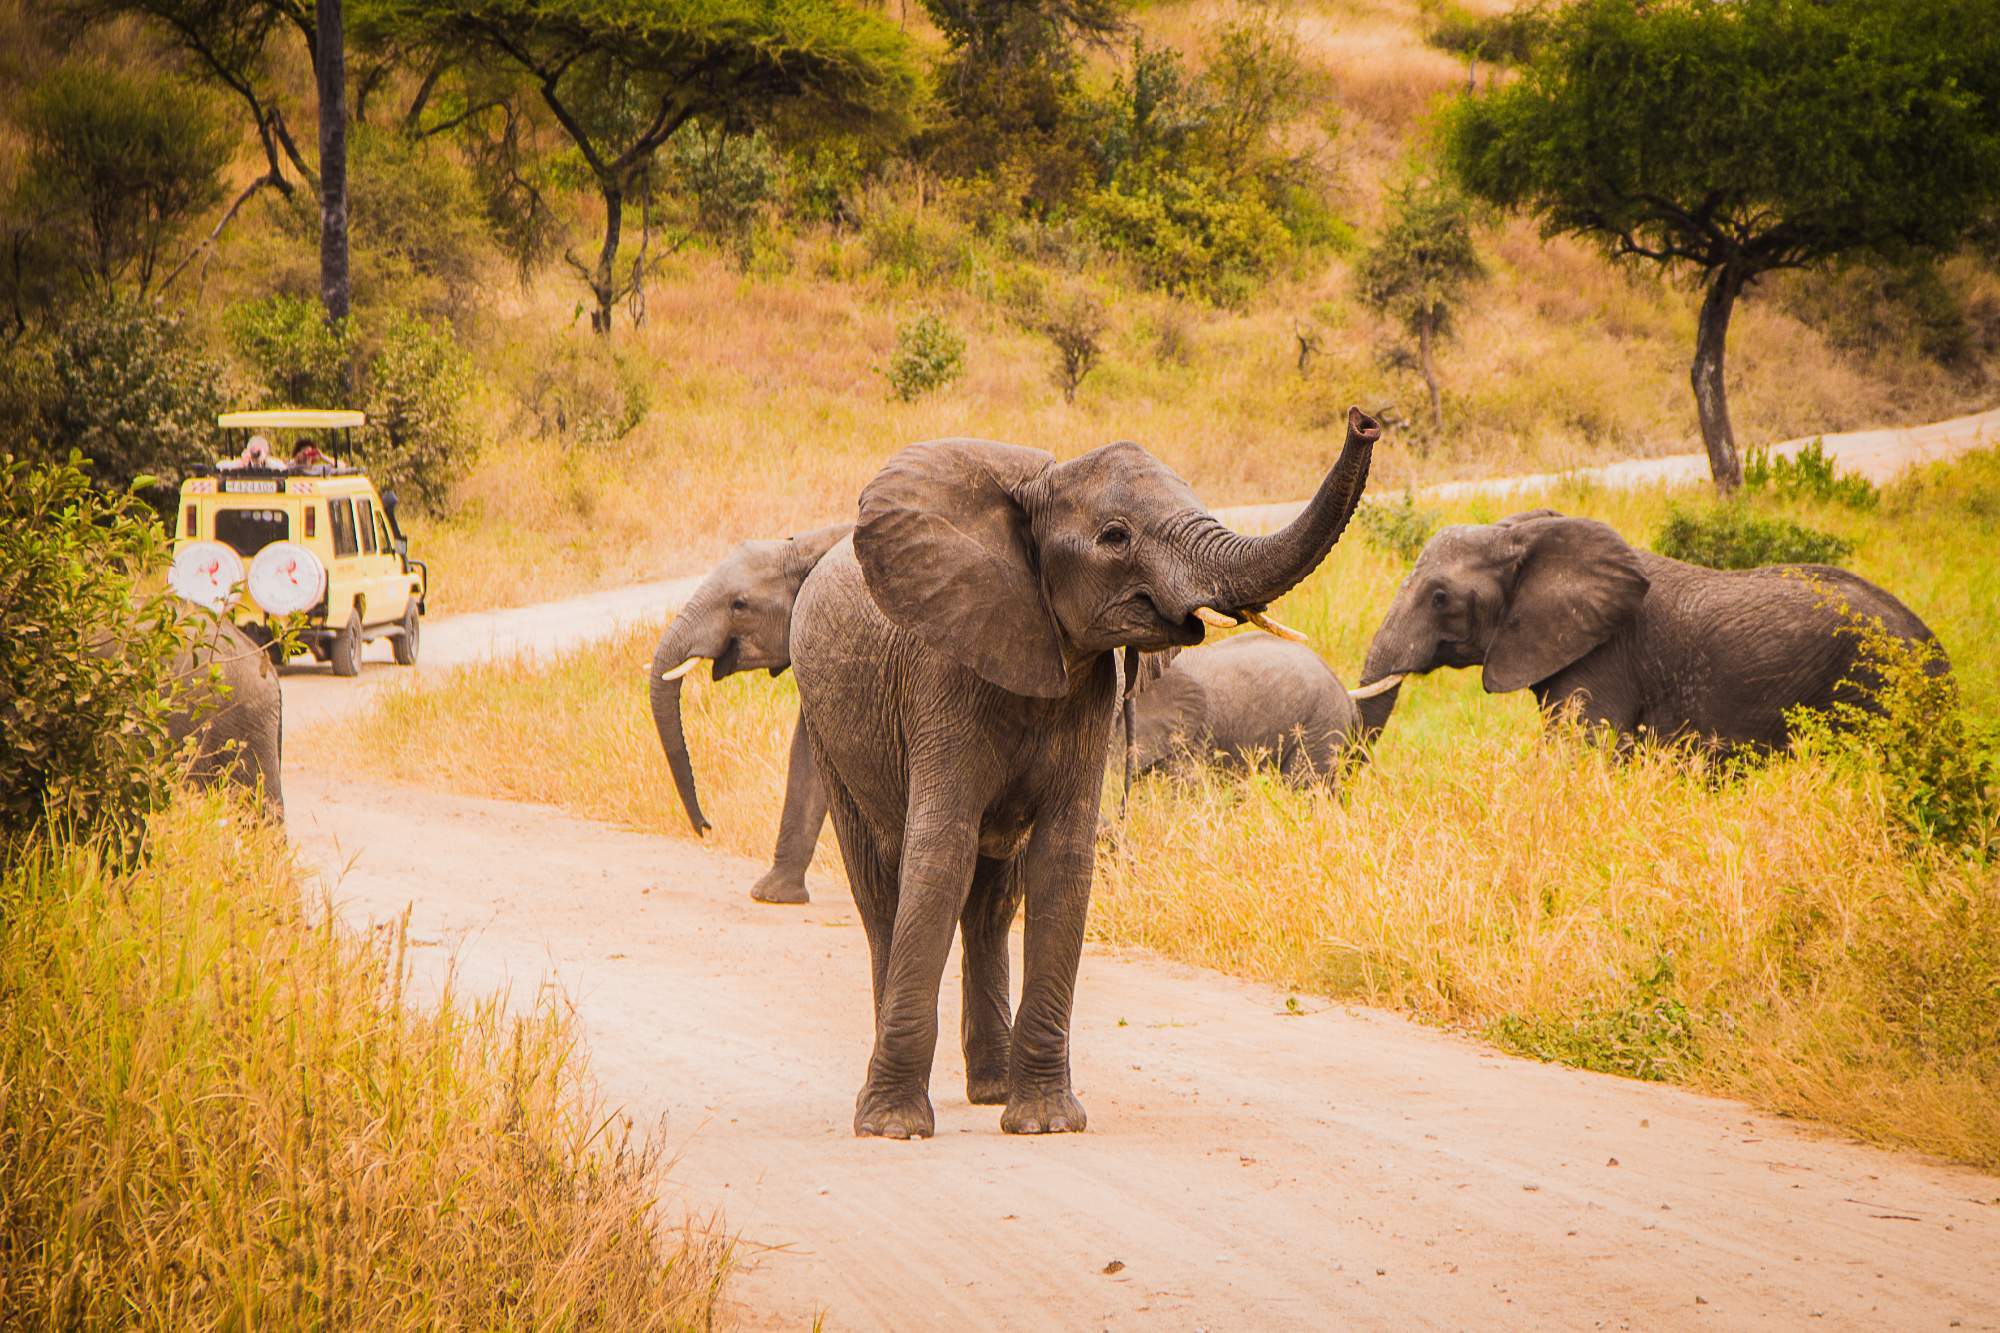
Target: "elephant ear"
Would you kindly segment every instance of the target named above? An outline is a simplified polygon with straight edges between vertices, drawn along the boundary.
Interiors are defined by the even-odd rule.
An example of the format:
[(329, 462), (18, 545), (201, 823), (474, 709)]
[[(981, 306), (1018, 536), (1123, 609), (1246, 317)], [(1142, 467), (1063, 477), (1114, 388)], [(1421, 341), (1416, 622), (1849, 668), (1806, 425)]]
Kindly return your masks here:
[(830, 550), (853, 531), (852, 525), (843, 524), (826, 527), (795, 535), (790, 540), (789, 564), (800, 582)]
[(1509, 692), (1543, 681), (1595, 649), (1634, 616), (1650, 585), (1635, 552), (1610, 526), (1592, 520), (1537, 516), (1510, 525), (1521, 543), (1512, 590), (1484, 660), (1483, 683), (1488, 692)]
[(1019, 498), (1021, 490), (1054, 464), (1052, 456), (1037, 450), (977, 440), (940, 440), (913, 445), (896, 455), (861, 493), (854, 548), (870, 593), (889, 620), (1011, 694), (1053, 698), (1066, 693), (1068, 682), (1060, 632), (1043, 591), (1029, 517)]

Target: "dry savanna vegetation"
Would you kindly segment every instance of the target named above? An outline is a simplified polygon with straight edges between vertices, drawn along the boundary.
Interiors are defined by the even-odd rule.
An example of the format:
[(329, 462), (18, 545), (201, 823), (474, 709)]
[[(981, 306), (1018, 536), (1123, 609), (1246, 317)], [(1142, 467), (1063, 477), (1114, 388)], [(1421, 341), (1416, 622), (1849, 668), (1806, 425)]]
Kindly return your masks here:
[(467, 997), (448, 982), (414, 1003), (402, 921), (357, 934), (334, 923), (313, 897), (280, 831), (225, 797), (186, 797), (149, 820), (143, 860), (124, 859), (103, 839), (48, 836), (19, 847), (0, 881), (0, 1300), (10, 1327), (704, 1328), (711, 1325), (731, 1247), (712, 1221), (679, 1217), (653, 1137), (603, 1104), (589, 1082), (578, 1035), (559, 997)]
[[(1410, 683), (1371, 760), (1335, 793), (1293, 790), (1268, 774), (1142, 781), (1120, 838), (1102, 847), (1091, 925), (1096, 940), (1136, 945), (1310, 993), (1388, 1005), (1542, 1058), (1729, 1093), (1867, 1137), (1994, 1167), (2000, 1160), (2000, 889), (1990, 830), (1959, 849), (1923, 844), (1907, 827), (1911, 793), (1882, 761), (1825, 747), (1798, 757), (1725, 770), (1683, 753), (1650, 752), (1625, 762), (1571, 727), (1545, 733), (1527, 694), (1485, 696), (1474, 673), (1442, 673)], [(689, 838), (639, 688), (656, 627), (551, 661), (484, 664), (390, 696), (359, 728), (307, 743), (339, 746), (339, 761), (402, 780), (549, 804), (655, 832)], [(2000, 453), (1922, 471), (1864, 507), (1765, 489), (1750, 503), (1763, 522), (1792, 522), (1852, 544), (1846, 564), (1898, 593), (1930, 623), (1954, 658), (1961, 699), (1907, 720), (1912, 735), (1942, 735), (1954, 718), (1988, 747), (2000, 708), (2000, 674), (1987, 649), (2000, 638)], [(1278, 612), (1305, 630), (1349, 683), (1406, 564), (1397, 549), (1439, 519), (1482, 521), (1541, 504), (1604, 519), (1641, 544), (1663, 531), (1671, 514), (1706, 516), (1699, 493), (1571, 489), (1451, 504), (1435, 515), (1388, 496)], [(787, 677), (688, 682), (687, 727), (716, 845), (749, 857), (770, 854), (796, 697)], [(830, 833), (815, 864), (828, 877), (841, 873)]]

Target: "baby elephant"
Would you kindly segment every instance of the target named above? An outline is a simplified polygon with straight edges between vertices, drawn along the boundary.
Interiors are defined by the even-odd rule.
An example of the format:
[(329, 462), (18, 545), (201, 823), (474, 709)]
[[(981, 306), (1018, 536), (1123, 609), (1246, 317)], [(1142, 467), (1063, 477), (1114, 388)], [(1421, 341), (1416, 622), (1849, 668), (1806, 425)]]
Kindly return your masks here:
[(1244, 768), (1260, 756), (1295, 783), (1332, 779), (1342, 755), (1360, 731), (1360, 711), (1332, 671), (1308, 646), (1263, 634), (1240, 634), (1208, 646), (1177, 653), (1155, 680), (1143, 678), (1134, 705), (1134, 772), (1139, 774), (1196, 762)]

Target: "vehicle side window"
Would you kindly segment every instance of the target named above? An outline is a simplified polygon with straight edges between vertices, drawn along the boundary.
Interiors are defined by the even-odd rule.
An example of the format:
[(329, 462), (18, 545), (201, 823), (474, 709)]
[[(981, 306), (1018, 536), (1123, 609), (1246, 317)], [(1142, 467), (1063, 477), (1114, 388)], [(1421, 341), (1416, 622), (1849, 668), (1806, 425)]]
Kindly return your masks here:
[(396, 548), (394, 540), (383, 515), (378, 511), (376, 518), (379, 547), (384, 552), (394, 552)]
[(269, 543), (290, 539), (289, 515), (283, 509), (222, 508), (215, 511), (215, 539), (227, 544), (243, 557), (253, 557)]
[(358, 508), (358, 521), (360, 545), (363, 552), (371, 555), (377, 552), (376, 532), (372, 500), (364, 498), (355, 502)]
[(354, 556), (357, 552), (357, 538), (352, 500), (348, 498), (335, 498), (328, 501), (329, 525), (335, 557)]

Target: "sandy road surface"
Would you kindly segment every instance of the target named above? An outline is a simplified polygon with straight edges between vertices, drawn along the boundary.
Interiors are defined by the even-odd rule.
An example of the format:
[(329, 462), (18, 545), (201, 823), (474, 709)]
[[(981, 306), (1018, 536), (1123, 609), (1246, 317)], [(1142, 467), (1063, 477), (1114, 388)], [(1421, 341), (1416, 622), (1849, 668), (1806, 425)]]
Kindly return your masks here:
[[(1517, 1060), (1386, 1015), (1326, 1007), (1288, 1015), (1283, 994), (1155, 959), (1091, 951), (1080, 980), (1074, 1061), (1092, 1132), (1035, 1141), (999, 1135), (997, 1109), (967, 1106), (955, 1044), (957, 988), (947, 983), (934, 1088), (940, 1137), (921, 1144), (855, 1141), (847, 1129), (870, 1038), (864, 941), (843, 893), (823, 884), (809, 909), (757, 907), (743, 892), (762, 867), (682, 842), (600, 827), (547, 809), (423, 792), (356, 788), (297, 768), (285, 775), (294, 836), (357, 924), (412, 909), (419, 967), (434, 981), (453, 957), (465, 983), (528, 992), (552, 975), (576, 1001), (605, 1091), (644, 1119), (663, 1113), (683, 1156), (674, 1178), (692, 1208), (723, 1207), (753, 1263), (733, 1289), (745, 1325), (798, 1328), (823, 1308), (833, 1328), (1321, 1328), (1333, 1326), (1792, 1326), (2000, 1327), (2000, 1179), (1817, 1137), (1734, 1103)], [(423, 672), (496, 654), (579, 643), (676, 604), (693, 579), (427, 624)], [(359, 682), (296, 666), (285, 680), (289, 725), (335, 724), (385, 684), (410, 678), (377, 644)], [(1903, 435), (1903, 458), (1958, 453), (2000, 430), (1998, 412)], [(1238, 527), (1283, 520), (1286, 505), (1230, 513)], [(1618, 464), (1607, 485), (1659, 479)]]
[(844, 895), (827, 885), (808, 909), (757, 907), (743, 893), (761, 867), (681, 842), (597, 826), (542, 808), (436, 794), (342, 788), (313, 773), (289, 778), (293, 832), (357, 923), (412, 910), (419, 968), (434, 979), (454, 954), (464, 983), (528, 994), (551, 972), (577, 1004), (605, 1090), (644, 1119), (664, 1112), (683, 1157), (673, 1177), (694, 1209), (721, 1205), (751, 1264), (732, 1291), (747, 1326), (802, 1328), (823, 1307), (834, 1329), (1295, 1328), (1421, 1326), (1862, 1326), (1990, 1328), (2000, 1324), (2000, 1179), (1810, 1136), (1735, 1103), (1513, 1059), (1387, 1015), (1316, 1006), (1290, 1017), (1282, 993), (1157, 960), (1092, 950), (1082, 968), (1073, 1046), (1078, 1090), (1093, 1118), (1089, 1134), (1025, 1140), (999, 1134), (997, 1108), (968, 1106), (955, 1042), (957, 986), (947, 984), (934, 1089), (940, 1135), (930, 1142), (855, 1141), (848, 1126), (871, 1035), (864, 940)]

